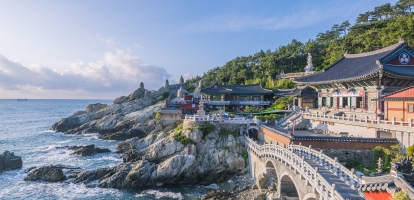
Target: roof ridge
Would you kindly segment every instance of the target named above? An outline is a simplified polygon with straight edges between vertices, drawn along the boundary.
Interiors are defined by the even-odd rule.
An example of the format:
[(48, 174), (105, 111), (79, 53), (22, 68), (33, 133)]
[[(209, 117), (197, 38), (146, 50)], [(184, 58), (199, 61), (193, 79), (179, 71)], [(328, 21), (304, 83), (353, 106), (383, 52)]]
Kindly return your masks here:
[(386, 97), (397, 93), (400, 92), (410, 89), (414, 87), (414, 85), (407, 87), (396, 91), (386, 95), (380, 98), (385, 98)]
[(368, 52), (361, 53), (357, 54), (344, 54), (344, 57), (347, 58), (355, 58), (369, 56), (390, 51), (397, 48), (401, 45), (402, 45), (406, 44), (404, 40), (403, 42), (399, 42), (393, 45), (380, 49)]

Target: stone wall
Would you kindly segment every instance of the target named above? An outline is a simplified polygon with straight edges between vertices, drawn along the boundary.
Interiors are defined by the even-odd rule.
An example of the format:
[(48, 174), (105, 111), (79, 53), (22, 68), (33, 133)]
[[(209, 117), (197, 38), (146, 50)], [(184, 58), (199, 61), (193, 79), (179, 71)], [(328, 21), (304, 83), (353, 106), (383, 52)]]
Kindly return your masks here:
[(362, 164), (371, 165), (372, 163), (372, 157), (373, 153), (372, 149), (334, 149), (324, 148), (323, 151), (324, 154), (332, 158), (333, 158), (337, 157), (339, 162), (345, 162), (349, 160), (355, 160), (359, 159), (360, 160)]

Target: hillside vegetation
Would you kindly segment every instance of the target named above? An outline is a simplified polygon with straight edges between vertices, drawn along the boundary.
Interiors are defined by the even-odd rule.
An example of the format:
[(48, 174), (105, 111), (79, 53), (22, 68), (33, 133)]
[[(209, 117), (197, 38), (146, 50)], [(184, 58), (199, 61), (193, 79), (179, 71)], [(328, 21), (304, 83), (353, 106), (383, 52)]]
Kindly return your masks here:
[(278, 88), (291, 88), (296, 86), (290, 81), (282, 80), (276, 81), (274, 77), (283, 71), (284, 73), (301, 72), (306, 65), (308, 52), (312, 54), (313, 58), (313, 63), (317, 71), (321, 70), (330, 65), (343, 56), (344, 52), (353, 53), (361, 53), (376, 50), (397, 43), (401, 37), (404, 39), (412, 46), (414, 46), (414, 0), (400, 0), (394, 6), (388, 3), (374, 8), (375, 10), (360, 14), (353, 26), (348, 20), (340, 24), (334, 24), (331, 29), (320, 33), (314, 39), (304, 43), (294, 39), (289, 44), (278, 47), (273, 51), (269, 50), (265, 51), (262, 50), (252, 55), (237, 57), (229, 61), (223, 66), (214, 68), (203, 74), (202, 77), (198, 76), (188, 81), (190, 85), (203, 79), (203, 85), (207, 86), (211, 84), (216, 80), (225, 85), (261, 83), (263, 87), (274, 90)]

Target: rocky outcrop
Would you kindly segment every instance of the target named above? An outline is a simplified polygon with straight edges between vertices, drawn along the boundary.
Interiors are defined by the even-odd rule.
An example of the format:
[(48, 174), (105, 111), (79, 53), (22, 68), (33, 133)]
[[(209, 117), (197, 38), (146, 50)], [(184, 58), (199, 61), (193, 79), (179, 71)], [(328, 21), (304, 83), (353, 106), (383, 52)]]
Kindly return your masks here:
[[(146, 122), (153, 117), (153, 113), (158, 110), (163, 106), (162, 100), (165, 98), (163, 87), (156, 91), (149, 91), (143, 88), (139, 88), (127, 96), (118, 97), (111, 105), (99, 104), (91, 104), (83, 111), (75, 112), (72, 116), (62, 119), (58, 122), (52, 125), (51, 130), (71, 134), (94, 133), (100, 133), (102, 139), (123, 140), (138, 136), (139, 137), (145, 137), (153, 128), (149, 131), (145, 130), (147, 125)], [(175, 87), (171, 87), (171, 92), (175, 92)], [(141, 128), (147, 132), (144, 132), (136, 128)]]
[[(85, 172), (77, 174), (74, 182), (81, 182), (86, 184), (97, 179), (100, 187), (111, 187), (120, 188), (129, 187), (160, 186), (166, 184), (207, 184), (224, 181), (229, 174), (233, 174), (245, 168), (245, 161), (241, 156), (242, 152), (246, 150), (244, 143), (244, 138), (233, 135), (225, 136), (219, 134), (221, 127), (217, 127), (217, 130), (210, 133), (204, 138), (199, 139), (196, 145), (190, 144), (183, 144), (175, 137), (172, 136), (178, 132), (150, 134), (142, 139), (135, 137), (127, 140), (117, 145), (117, 150), (124, 153), (124, 163), (115, 167), (108, 168)], [(203, 137), (202, 134), (192, 134), (188, 133), (199, 129), (193, 128), (184, 129), (182, 135), (190, 135)]]
[(101, 153), (112, 152), (107, 148), (103, 148), (95, 147), (95, 145), (93, 144), (85, 146), (73, 146), (55, 147), (58, 148), (63, 148), (73, 150), (75, 151), (72, 154), (83, 156), (88, 156), (92, 155), (96, 153)]
[(13, 152), (6, 151), (2, 154), (0, 154), (0, 172), (2, 171), (15, 169), (23, 167), (22, 166), (22, 160), (20, 156), (15, 156)]
[(48, 165), (50, 166), (46, 166), (38, 168), (31, 169), (28, 173), (27, 177), (23, 180), (28, 181), (34, 181), (41, 180), (51, 182), (55, 182), (64, 180), (66, 178), (63, 172), (61, 167), (54, 166), (52, 165)]

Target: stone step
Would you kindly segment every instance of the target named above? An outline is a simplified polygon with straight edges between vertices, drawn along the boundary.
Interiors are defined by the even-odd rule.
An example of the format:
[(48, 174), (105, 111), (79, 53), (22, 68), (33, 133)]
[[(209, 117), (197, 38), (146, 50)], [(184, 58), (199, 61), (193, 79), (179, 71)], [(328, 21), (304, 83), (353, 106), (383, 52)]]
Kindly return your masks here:
[(325, 179), (330, 185), (335, 184), (336, 191), (341, 194), (344, 199), (348, 198), (349, 199), (360, 199), (362, 200), (366, 198), (361, 197), (357, 191), (352, 189), (351, 187), (338, 177), (330, 171), (311, 159), (305, 158), (305, 161), (314, 168), (317, 167), (319, 172)]

